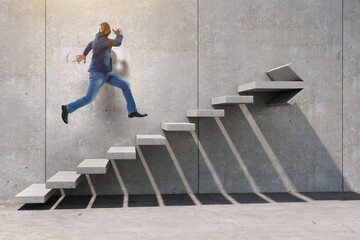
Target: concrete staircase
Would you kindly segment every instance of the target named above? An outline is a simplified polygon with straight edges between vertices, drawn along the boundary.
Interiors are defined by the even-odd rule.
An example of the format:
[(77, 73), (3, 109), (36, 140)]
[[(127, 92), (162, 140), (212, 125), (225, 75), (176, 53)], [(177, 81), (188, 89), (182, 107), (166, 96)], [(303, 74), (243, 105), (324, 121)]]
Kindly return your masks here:
[[(16, 203), (44, 203), (59, 189), (64, 189), (75, 188), (84, 177), (84, 174), (106, 174), (109, 167), (109, 160), (136, 160), (136, 146), (113, 146), (108, 150), (106, 159), (85, 159), (77, 166), (76, 171), (60, 171), (47, 180), (45, 184), (41, 183), (33, 184), (18, 194), (14, 198)], [(245, 104), (249, 104), (253, 103), (254, 97), (247, 94), (269, 93), (268, 92), (275, 93), (274, 97), (267, 103), (267, 106), (279, 106), (292, 105), (296, 96), (304, 88), (302, 79), (290, 68), (289, 64), (265, 72), (271, 81), (255, 81), (238, 86), (238, 93), (243, 95), (234, 95), (220, 96), (212, 99), (210, 103), (214, 106), (219, 106)], [(140, 146), (143, 145), (166, 145), (166, 138), (160, 134), (136, 134), (136, 144)], [(188, 118), (220, 117), (225, 117), (225, 111), (222, 109), (197, 109), (193, 110), (188, 110), (186, 114)], [(183, 122), (162, 122), (162, 131), (195, 131), (196, 128), (195, 123)]]

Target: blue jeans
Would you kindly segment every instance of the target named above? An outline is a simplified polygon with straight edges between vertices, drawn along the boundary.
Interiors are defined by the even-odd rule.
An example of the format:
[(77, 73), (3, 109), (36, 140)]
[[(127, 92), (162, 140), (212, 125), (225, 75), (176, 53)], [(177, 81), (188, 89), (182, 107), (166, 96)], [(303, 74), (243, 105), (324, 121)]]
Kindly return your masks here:
[(86, 95), (67, 105), (67, 112), (71, 113), (80, 108), (92, 102), (95, 98), (104, 83), (111, 84), (109, 85), (115, 86), (122, 89), (125, 99), (127, 103), (127, 109), (129, 113), (137, 111), (136, 105), (132, 95), (129, 82), (122, 77), (118, 74), (114, 72), (103, 73), (97, 72), (89, 72), (90, 77), (89, 78), (89, 84)]

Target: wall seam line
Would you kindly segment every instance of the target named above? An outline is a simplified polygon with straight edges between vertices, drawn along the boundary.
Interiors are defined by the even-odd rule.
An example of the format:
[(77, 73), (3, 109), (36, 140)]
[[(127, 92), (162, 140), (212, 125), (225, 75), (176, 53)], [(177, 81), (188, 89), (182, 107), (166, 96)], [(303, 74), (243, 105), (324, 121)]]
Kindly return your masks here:
[[(197, 0), (197, 109), (199, 109), (199, 47), (200, 43), (199, 30), (199, 4), (200, 0)], [(197, 155), (198, 165), (198, 193), (200, 193), (200, 157), (199, 153), (200, 129), (200, 119), (198, 118), (197, 117), (198, 134), (197, 143), (198, 157)]]
[(47, 159), (47, 124), (46, 118), (47, 120), (46, 103), (46, 99), (47, 91), (46, 93), (47, 86), (46, 77), (47, 79), (46, 72), (47, 72), (46, 65), (46, 60), (47, 62), (46, 55), (46, 33), (47, 35), (46, 28), (46, 5), (46, 0), (44, 0), (45, 4), (45, 17), (44, 15), (45, 22), (44, 20), (45, 26), (45, 33), (44, 44), (45, 62), (45, 80), (44, 78), (45, 82), (45, 102), (44, 100), (45, 104), (45, 160), (44, 158), (45, 166), (45, 178), (44, 182), (46, 183), (47, 171), (47, 165), (46, 167)]
[(342, 192), (344, 192), (345, 191), (344, 186), (344, 70), (343, 72), (344, 64), (344, 23), (344, 0), (342, 0), (342, 51), (342, 74), (342, 174)]

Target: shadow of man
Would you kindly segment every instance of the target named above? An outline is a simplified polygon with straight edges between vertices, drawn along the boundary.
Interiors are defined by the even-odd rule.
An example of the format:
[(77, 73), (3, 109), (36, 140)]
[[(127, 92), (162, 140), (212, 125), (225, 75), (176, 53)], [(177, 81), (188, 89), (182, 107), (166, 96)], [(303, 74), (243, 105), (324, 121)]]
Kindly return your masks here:
[(117, 56), (113, 50), (111, 50), (110, 53), (110, 55), (112, 59), (112, 71), (124, 77), (127, 77), (129, 73), (129, 66), (126, 60), (124, 60), (120, 61), (117, 57)]

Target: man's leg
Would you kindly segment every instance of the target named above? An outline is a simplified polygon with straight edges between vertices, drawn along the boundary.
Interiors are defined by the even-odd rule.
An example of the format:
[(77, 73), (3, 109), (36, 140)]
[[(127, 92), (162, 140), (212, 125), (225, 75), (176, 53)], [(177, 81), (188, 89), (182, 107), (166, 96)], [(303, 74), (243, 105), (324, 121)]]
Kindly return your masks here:
[(122, 89), (123, 93), (124, 96), (127, 103), (128, 116), (129, 118), (138, 117), (144, 117), (148, 115), (146, 114), (142, 114), (137, 111), (136, 105), (132, 95), (129, 82), (123, 78), (123, 77), (118, 74), (114, 72), (110, 72), (109, 74), (109, 78), (106, 83), (117, 87)]
[(98, 93), (100, 89), (107, 79), (107, 74), (94, 72), (90, 74), (89, 81), (89, 85), (85, 96), (80, 98), (73, 102), (67, 105), (67, 109), (68, 113), (71, 113), (84, 106), (90, 103), (94, 100)]
[(128, 113), (132, 113), (137, 111), (136, 105), (131, 91), (129, 82), (123, 78), (123, 77), (118, 74), (114, 72), (110, 72), (109, 75), (109, 77), (106, 83), (111, 84), (109, 85), (115, 86), (122, 89), (123, 93), (124, 96), (127, 103), (127, 107)]

